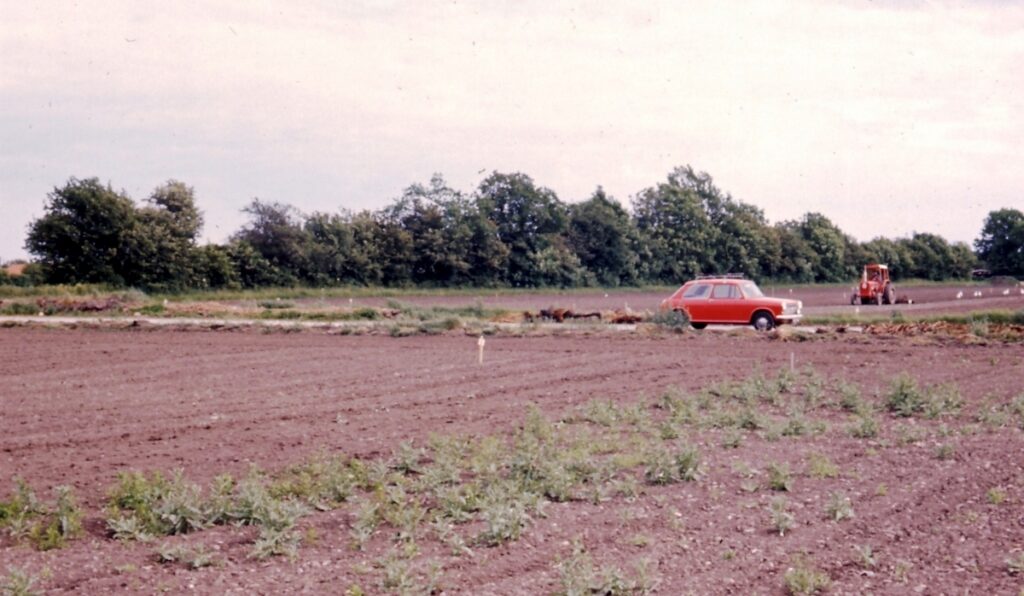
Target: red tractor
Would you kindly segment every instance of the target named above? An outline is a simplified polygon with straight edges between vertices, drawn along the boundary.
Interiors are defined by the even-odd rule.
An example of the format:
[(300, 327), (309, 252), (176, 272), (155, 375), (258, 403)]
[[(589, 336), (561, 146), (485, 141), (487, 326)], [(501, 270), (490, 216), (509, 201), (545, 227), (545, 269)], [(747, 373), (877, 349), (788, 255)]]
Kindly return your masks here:
[(860, 305), (872, 303), (879, 305), (886, 304), (894, 304), (896, 300), (896, 290), (890, 279), (888, 265), (876, 264), (865, 264), (859, 285), (854, 291), (851, 297), (851, 304), (857, 304), (859, 298)]

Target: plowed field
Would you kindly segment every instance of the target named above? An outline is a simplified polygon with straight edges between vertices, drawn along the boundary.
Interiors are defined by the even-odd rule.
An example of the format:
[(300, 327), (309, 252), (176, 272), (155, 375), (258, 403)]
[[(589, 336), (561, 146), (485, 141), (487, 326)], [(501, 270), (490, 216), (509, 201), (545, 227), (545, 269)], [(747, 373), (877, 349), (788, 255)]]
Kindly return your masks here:
[[(383, 593), (434, 586), (437, 592), (484, 594), (558, 593), (577, 580), (607, 588), (616, 576), (636, 593), (784, 593), (788, 568), (817, 571), (828, 577), (834, 593), (1018, 593), (1024, 576), (1010, 564), (1024, 554), (1024, 353), (1019, 345), (921, 345), (901, 340), (838, 339), (800, 343), (718, 334), (639, 336), (494, 337), (487, 339), (483, 365), (478, 364), (476, 338), (457, 335), (400, 338), (299, 333), (61, 330), (0, 328), (0, 501), (21, 477), (47, 502), (55, 485), (72, 486), (84, 513), (84, 533), (60, 549), (41, 552), (0, 527), (0, 586), (8, 566), (40, 577), (37, 587), (54, 592), (342, 593), (347, 589)], [(298, 554), (257, 559), (251, 555), (256, 529), (223, 525), (149, 542), (114, 540), (105, 522), (107, 495), (121, 471), (180, 471), (203, 486), (222, 473), (244, 478), (253, 465), (273, 475), (319, 454), (386, 462), (404, 475), (393, 482), (411, 496), (437, 455), (424, 454), (412, 472), (393, 463), (400, 445), (427, 447), (431, 436), (498, 437), (512, 451), (532, 403), (558, 433), (584, 432), (599, 454), (623, 457), (614, 477), (587, 481), (529, 514), (521, 536), (493, 546), (479, 539), (488, 522), (479, 516), (460, 526), (466, 549), (452, 548), (428, 514), (409, 538), (384, 519), (359, 551), (351, 539), (361, 504), (376, 498), (372, 490), (357, 488), (347, 502), (308, 511), (298, 522)], [(649, 480), (654, 445), (700, 451), (697, 478), (661, 484)], [(923, 395), (955, 390), (961, 403), (900, 414), (889, 407), (894, 382), (905, 371)], [(162, 543), (212, 553), (212, 565), (193, 570), (180, 563), (159, 563), (155, 554)], [(789, 468), (790, 490), (773, 490), (769, 469)], [(867, 417), (878, 423), (876, 437), (850, 434)], [(781, 531), (772, 503), (794, 519)], [(834, 511), (848, 497), (852, 518)], [(781, 371), (789, 381), (769, 391)], [(474, 474), (464, 461), (463, 482)]]

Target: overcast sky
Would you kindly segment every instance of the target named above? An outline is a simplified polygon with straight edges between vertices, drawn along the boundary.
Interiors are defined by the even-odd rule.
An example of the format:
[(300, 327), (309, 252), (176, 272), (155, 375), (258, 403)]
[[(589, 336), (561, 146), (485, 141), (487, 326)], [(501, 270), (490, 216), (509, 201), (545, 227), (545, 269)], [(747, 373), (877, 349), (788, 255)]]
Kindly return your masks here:
[(675, 166), (689, 164), (708, 173), (734, 197), (762, 208), (773, 223), (819, 210), (859, 240), (929, 231), (956, 241), (973, 241), (988, 211), (1003, 207), (1024, 208), (1024, 6), (1010, 2), (833, 2), (785, 0), (758, 2), (509, 1), (505, 2), (162, 1), (32, 2), (0, 0), (0, 260), (22, 256), (27, 223), (42, 214), (47, 193), (71, 177), (97, 177), (139, 200), (171, 177), (193, 185), (207, 222), (203, 238), (219, 242), (243, 223), (239, 210), (254, 197), (291, 203), (303, 211), (378, 208), (438, 171), (455, 187), (469, 192), (491, 171), (523, 171), (570, 203), (587, 198), (599, 184), (621, 201), (658, 182)]

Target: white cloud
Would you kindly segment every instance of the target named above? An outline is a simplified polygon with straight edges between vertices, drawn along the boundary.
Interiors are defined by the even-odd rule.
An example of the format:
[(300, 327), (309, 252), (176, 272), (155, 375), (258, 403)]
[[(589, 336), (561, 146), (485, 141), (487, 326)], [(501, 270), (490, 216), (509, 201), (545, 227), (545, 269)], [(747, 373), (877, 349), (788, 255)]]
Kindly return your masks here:
[(760, 205), (773, 220), (796, 217), (808, 210), (823, 212), (860, 239), (927, 229), (961, 241), (974, 237), (987, 210), (1019, 203), (1024, 173), (1012, 166), (1024, 141), (1023, 106), (1024, 10), (1012, 5), (791, 2), (694, 3), (534, 2), (212, 3), (84, 2), (73, 5), (4, 2), (5, 25), (0, 31), (0, 88), (6, 111), (0, 118), (0, 194), (0, 257), (17, 252), (28, 220), (40, 213), (44, 194), (70, 176), (100, 176), (140, 197), (166, 178), (179, 177), (196, 187), (215, 239), (239, 225), (238, 209), (253, 196), (289, 201), (306, 210), (381, 206), (407, 185), (438, 171), (466, 190), (480, 180), (479, 170), (523, 170), (567, 200), (583, 199), (600, 183), (622, 201), (684, 162), (708, 171), (736, 197)]

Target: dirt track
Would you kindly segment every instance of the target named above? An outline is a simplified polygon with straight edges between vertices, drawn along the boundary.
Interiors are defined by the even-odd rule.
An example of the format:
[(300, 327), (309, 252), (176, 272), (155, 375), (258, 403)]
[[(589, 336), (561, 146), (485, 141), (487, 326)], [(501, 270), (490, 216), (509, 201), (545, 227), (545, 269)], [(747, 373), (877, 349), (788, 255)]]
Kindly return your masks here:
[[(323, 449), (368, 457), (391, 452), (401, 440), (424, 441), (430, 434), (477, 434), (511, 432), (531, 402), (553, 417), (594, 398), (631, 402), (674, 386), (693, 391), (725, 378), (738, 379), (757, 369), (770, 372), (795, 364), (862, 384), (866, 393), (881, 389), (900, 371), (910, 371), (923, 383), (956, 382), (972, 412), (986, 395), (1006, 401), (1023, 391), (1024, 356), (1019, 345), (956, 347), (887, 342), (782, 343), (724, 336), (490, 338), (484, 366), (477, 366), (475, 338), (456, 336), (396, 338), (288, 334), (0, 329), (0, 406), (0, 479), (23, 478), (41, 490), (61, 483), (73, 486), (90, 513), (87, 537), (64, 550), (42, 554), (0, 540), (0, 559), (31, 568), (47, 567), (55, 574), (49, 588), (94, 592), (113, 589), (222, 591), (339, 590), (361, 578), (352, 568), (363, 556), (346, 548), (344, 516), (331, 512), (314, 517), (321, 539), (304, 547), (297, 563), (247, 561), (243, 541), (224, 528), (202, 534), (226, 553), (225, 565), (193, 572), (151, 564), (152, 547), (119, 545), (106, 537), (99, 514), (104, 493), (120, 470), (183, 470), (199, 481), (227, 471), (241, 476), (252, 463), (267, 469), (283, 468)], [(718, 434), (694, 436), (710, 452), (707, 478), (694, 485), (652, 488), (638, 502), (560, 504), (523, 539), (507, 547), (480, 550), (474, 560), (445, 560), (448, 591), (472, 593), (538, 593), (555, 589), (552, 559), (566, 556), (568, 541), (582, 534), (596, 558), (625, 566), (641, 557), (656, 561), (661, 593), (779, 592), (781, 574), (796, 551), (805, 550), (830, 572), (840, 592), (924, 590), (928, 594), (965, 588), (1004, 592), (1021, 581), (1006, 573), (1003, 558), (1024, 544), (1024, 438), (1015, 427), (958, 436), (954, 461), (935, 460), (936, 424), (922, 423), (928, 437), (917, 444), (893, 446), (899, 421), (889, 423), (889, 445), (871, 447), (842, 434), (840, 419), (832, 435), (771, 443), (751, 437), (740, 449), (712, 455)], [(790, 498), (800, 512), (801, 528), (783, 540), (763, 532), (764, 494), (745, 495), (731, 465), (742, 460), (760, 468), (769, 460), (800, 462), (809, 450), (828, 454), (845, 472), (833, 482), (807, 479)], [(843, 526), (821, 522), (815, 514), (828, 491), (840, 487), (856, 497), (857, 518)], [(871, 544), (886, 558), (886, 566), (868, 574), (848, 563), (853, 544)], [(984, 502), (987, 488), (1004, 486), (1010, 498), (998, 508)], [(894, 579), (897, 560), (908, 563), (903, 578)], [(684, 523), (672, 529), (665, 522), (678, 514)], [(888, 483), (888, 496), (873, 494), (880, 483)]]
[[(488, 307), (516, 310), (535, 310), (552, 307), (569, 308), (580, 311), (621, 309), (627, 307), (634, 310), (656, 310), (661, 301), (671, 292), (607, 291), (559, 291), (549, 290), (526, 293), (509, 294), (491, 293), (481, 290), (478, 296), (409, 296), (398, 301), (423, 306), (466, 306), (478, 303)], [(877, 311), (886, 315), (895, 310), (917, 314), (962, 313), (974, 310), (1002, 309), (1017, 310), (1024, 309), (1024, 295), (1019, 287), (1000, 287), (973, 285), (946, 284), (903, 287), (898, 285), (898, 294), (912, 299), (914, 304), (857, 307), (861, 314), (868, 315)], [(769, 296), (798, 299), (803, 301), (806, 315), (853, 313), (855, 308), (849, 304), (852, 287), (791, 287), (783, 285), (762, 286), (762, 291)], [(328, 304), (336, 306), (349, 306), (349, 299), (302, 299), (295, 302), (306, 305)], [(354, 300), (353, 305), (383, 307), (389, 302), (386, 298), (360, 298)], [(973, 296), (974, 291), (980, 291), (982, 296)]]

